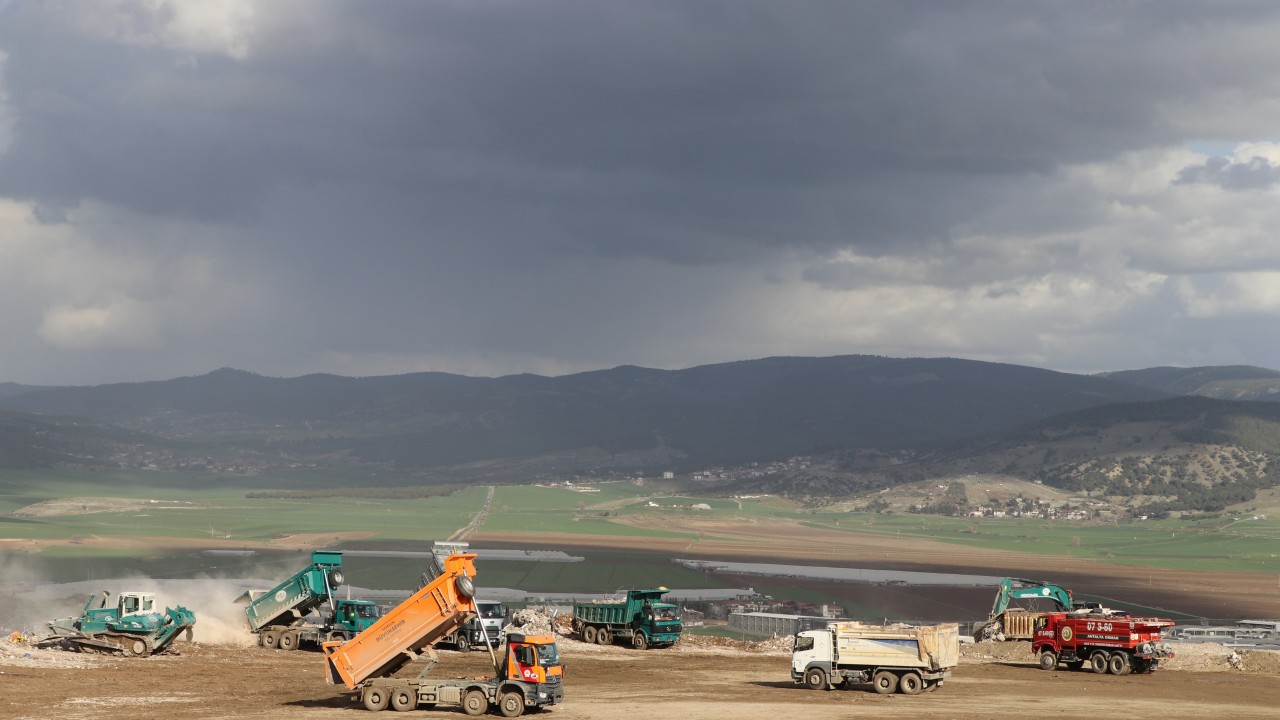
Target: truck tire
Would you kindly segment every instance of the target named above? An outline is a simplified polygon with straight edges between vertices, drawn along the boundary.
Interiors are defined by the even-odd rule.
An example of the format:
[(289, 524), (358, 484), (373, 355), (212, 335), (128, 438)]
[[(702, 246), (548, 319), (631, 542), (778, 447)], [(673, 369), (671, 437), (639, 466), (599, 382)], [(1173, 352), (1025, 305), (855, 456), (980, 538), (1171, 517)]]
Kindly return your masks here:
[(922, 677), (915, 672), (908, 671), (902, 674), (899, 681), (899, 692), (906, 695), (918, 695), (924, 690), (924, 683)]
[(1130, 674), (1131, 668), (1128, 656), (1122, 652), (1117, 652), (1112, 654), (1108, 660), (1107, 668), (1110, 673), (1117, 676)]
[(464, 713), (470, 716), (479, 716), (485, 714), (489, 708), (489, 702), (485, 693), (479, 689), (473, 689), (466, 692), (462, 699), (462, 705)]
[(606, 628), (600, 628), (597, 633), (597, 643), (601, 645), (608, 645), (612, 643), (612, 633)]
[(899, 680), (896, 674), (887, 670), (880, 670), (875, 673), (872, 678), (872, 684), (876, 693), (881, 694), (891, 694), (897, 691)]
[(804, 680), (806, 688), (814, 690), (825, 690), (829, 689), (828, 678), (827, 674), (822, 668), (811, 668), (805, 672)]
[(262, 646), (271, 649), (277, 648), (279, 635), (273, 630), (262, 631), (260, 635), (260, 642)]
[(648, 640), (643, 631), (636, 631), (632, 638), (633, 647), (638, 650), (647, 650), (649, 646)]
[(296, 649), (298, 644), (298, 635), (293, 632), (285, 632), (280, 635), (278, 641), (278, 646), (280, 650), (287, 651), (291, 651)]
[(595, 645), (597, 637), (597, 630), (595, 626), (589, 625), (583, 630), (582, 635), (584, 642)]
[(384, 688), (375, 686), (366, 688), (362, 695), (362, 703), (365, 708), (370, 711), (380, 711), (385, 709), (388, 705), (390, 698), (388, 691)]
[(392, 709), (399, 712), (403, 712), (413, 710), (417, 707), (417, 697), (415, 692), (409, 688), (403, 687), (394, 687), (389, 694), (390, 700), (389, 704)]
[(1056, 670), (1058, 663), (1058, 655), (1051, 650), (1044, 650), (1039, 657), (1039, 665), (1042, 670)]
[(525, 700), (522, 692), (515, 691), (505, 692), (499, 697), (498, 708), (501, 715), (509, 718), (518, 717), (525, 712)]
[(463, 631), (460, 631), (455, 640), (455, 647), (459, 652), (468, 653), (471, 649), (471, 644), (469, 639)]
[(457, 578), (455, 582), (455, 586), (459, 594), (464, 597), (469, 599), (474, 597), (475, 593), (475, 586), (471, 579), (464, 575)]
[(1107, 672), (1108, 661), (1107, 654), (1102, 651), (1097, 651), (1092, 654), (1090, 658), (1090, 667), (1093, 672), (1099, 674), (1103, 674)]

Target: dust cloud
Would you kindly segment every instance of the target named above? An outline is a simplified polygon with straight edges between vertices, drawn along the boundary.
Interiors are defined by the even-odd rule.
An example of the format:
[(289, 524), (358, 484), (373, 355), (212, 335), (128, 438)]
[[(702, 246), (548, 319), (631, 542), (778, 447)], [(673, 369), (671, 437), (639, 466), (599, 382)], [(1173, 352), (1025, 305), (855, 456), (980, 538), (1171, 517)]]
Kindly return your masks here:
[(16, 630), (37, 637), (46, 635), (48, 623), (54, 619), (80, 616), (90, 597), (96, 594), (95, 607), (101, 602), (101, 591), (111, 592), (110, 605), (121, 592), (150, 592), (156, 594), (157, 604), (162, 607), (184, 606), (196, 614), (196, 624), (193, 629), (193, 642), (221, 645), (248, 646), (256, 643), (256, 637), (248, 631), (243, 605), (235, 602), (248, 588), (271, 588), (276, 582), (260, 579), (198, 578), (192, 579), (159, 579), (137, 576), (62, 583), (41, 580), (39, 571), (28, 562), (7, 561), (0, 557), (0, 601), (6, 609), (0, 628), (4, 635)]

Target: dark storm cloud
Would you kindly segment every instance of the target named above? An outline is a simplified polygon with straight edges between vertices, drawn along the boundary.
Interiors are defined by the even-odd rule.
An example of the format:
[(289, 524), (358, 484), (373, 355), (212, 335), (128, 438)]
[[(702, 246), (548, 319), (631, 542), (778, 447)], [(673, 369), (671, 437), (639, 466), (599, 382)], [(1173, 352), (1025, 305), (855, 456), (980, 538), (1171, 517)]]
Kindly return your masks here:
[(1240, 207), (1197, 205), (1209, 187), (1272, 189), (1277, 157), (1207, 161), (1184, 150), (1196, 142), (1256, 142), (1274, 133), (1279, 10), (1269, 3), (702, 1), (382, 1), (121, 0), (89, 4), (21, 0), (0, 5), (0, 201), (12, 245), (0, 239), (0, 274), (15, 299), (0, 308), (0, 325), (29, 340), (0, 359), (0, 381), (27, 367), (104, 380), (130, 370), (150, 378), (233, 364), (262, 372), (585, 368), (627, 362), (673, 366), (763, 354), (870, 352), (960, 353), (1050, 364), (1092, 327), (1102, 348), (1117, 332), (1106, 324), (1151, 311), (1267, 305), (1257, 283), (1174, 287), (1154, 274), (1204, 267), (1207, 234), (1223, 267), (1280, 268), (1256, 227), (1234, 227)]
[[(0, 170), (0, 193), (59, 207), (90, 197), (148, 213), (240, 222), (259, 213), (279, 185), (313, 182), (372, 186), (414, 205), (461, 194), (496, 210), (512, 203), (587, 207), (587, 218), (564, 218), (568, 244), (548, 232), (549, 249), (645, 254), (679, 259), (731, 256), (759, 245), (877, 245), (939, 236), (990, 188), (970, 186), (1050, 172), (1060, 163), (1107, 156), (1115, 149), (1170, 139), (1153, 98), (1186, 92), (1185, 61), (1168, 44), (1170, 6), (801, 2), (682, 2), (397, 3), (277, 3), (264, 5), (243, 59), (89, 35), (57, 5), (17, 3), (0, 38), (10, 56), (6, 72), (10, 103), (18, 110), (14, 144)], [(812, 192), (839, 191), (840, 206), (828, 208), (829, 227), (808, 228)], [(608, 230), (639, 218), (657, 231), (652, 238)], [(131, 23), (150, 28), (164, 17), (140, 13)], [(1213, 14), (1215, 25), (1230, 23), (1230, 9)], [(1204, 10), (1181, 7), (1179, 17)]]

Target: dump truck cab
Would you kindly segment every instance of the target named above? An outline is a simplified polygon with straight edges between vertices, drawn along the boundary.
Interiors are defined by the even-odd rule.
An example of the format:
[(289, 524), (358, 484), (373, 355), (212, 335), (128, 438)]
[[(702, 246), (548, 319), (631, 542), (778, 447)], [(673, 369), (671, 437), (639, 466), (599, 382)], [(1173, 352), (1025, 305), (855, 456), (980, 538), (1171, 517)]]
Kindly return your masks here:
[(363, 600), (337, 600), (333, 623), (335, 627), (341, 628), (353, 635), (365, 630), (381, 617), (381, 609), (375, 602)]
[[(560, 703), (563, 697), (563, 668), (554, 637), (550, 635), (525, 635), (511, 632), (507, 637), (505, 658), (501, 665), (501, 675), (505, 684), (497, 692), (499, 710), (508, 717), (519, 715), (523, 710), (523, 706), (513, 715), (507, 714), (516, 711), (515, 707), (504, 706), (503, 703), (514, 703), (514, 699), (509, 698), (510, 693), (517, 692), (523, 695), (525, 706), (534, 707)], [(513, 683), (504, 681), (518, 681)]]

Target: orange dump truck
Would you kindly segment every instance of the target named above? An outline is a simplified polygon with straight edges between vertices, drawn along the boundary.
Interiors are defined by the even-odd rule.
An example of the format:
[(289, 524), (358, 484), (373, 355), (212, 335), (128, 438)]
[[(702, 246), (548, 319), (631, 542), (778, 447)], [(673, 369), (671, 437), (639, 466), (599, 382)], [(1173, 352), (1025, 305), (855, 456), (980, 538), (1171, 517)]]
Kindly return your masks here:
[[(351, 689), (367, 710), (431, 708), (436, 706), (460, 705), (467, 715), (482, 715), (494, 705), (504, 717), (518, 717), (529, 707), (542, 708), (563, 701), (562, 667), (553, 635), (534, 636), (511, 633), (495, 658), (495, 676), (484, 679), (430, 679), (426, 675), (438, 660), (433, 646), (475, 616), (474, 553), (456, 552), (437, 556), (432, 579), (416, 593), (350, 641), (323, 643), (327, 683)], [(398, 670), (425, 655), (430, 660), (416, 677), (395, 677)]]

